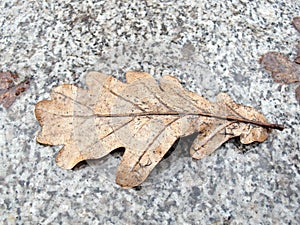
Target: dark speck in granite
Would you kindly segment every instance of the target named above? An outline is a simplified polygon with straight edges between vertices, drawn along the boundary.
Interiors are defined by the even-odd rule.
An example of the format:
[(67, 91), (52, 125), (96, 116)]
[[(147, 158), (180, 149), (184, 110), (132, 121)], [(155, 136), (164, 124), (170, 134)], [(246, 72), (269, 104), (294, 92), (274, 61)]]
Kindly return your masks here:
[[(300, 201), (299, 142), (300, 124), (299, 105), (294, 98), (295, 85), (286, 86), (274, 83), (269, 73), (261, 69), (257, 59), (268, 51), (276, 51), (296, 55), (296, 45), (300, 37), (291, 24), (292, 18), (300, 14), (300, 1), (253, 1), (241, 0), (220, 1), (216, 0), (190, 1), (157, 1), (153, 0), (131, 1), (32, 1), (2, 0), (0, 4), (0, 71), (16, 71), (21, 78), (32, 77), (31, 87), (17, 99), (10, 109), (0, 108), (0, 194), (1, 224), (178, 224), (300, 224)], [(115, 172), (120, 159), (115, 153), (99, 160), (92, 160), (74, 170), (62, 170), (55, 163), (55, 155), (61, 147), (44, 146), (37, 143), (35, 139), (39, 126), (34, 116), (34, 107), (37, 102), (48, 98), (53, 87), (65, 83), (70, 83), (85, 87), (85, 74), (93, 70), (111, 74), (124, 81), (124, 73), (129, 70), (147, 71), (159, 80), (162, 75), (171, 74), (177, 77), (186, 88), (213, 100), (220, 91), (227, 92), (237, 102), (252, 106), (262, 112), (272, 123), (284, 123), (286, 128), (283, 132), (273, 131), (264, 143), (243, 146), (236, 139), (227, 143), (210, 156), (199, 161), (191, 160), (188, 150), (193, 137), (182, 138), (166, 158), (157, 166), (143, 185), (134, 189), (124, 190), (115, 184)]]

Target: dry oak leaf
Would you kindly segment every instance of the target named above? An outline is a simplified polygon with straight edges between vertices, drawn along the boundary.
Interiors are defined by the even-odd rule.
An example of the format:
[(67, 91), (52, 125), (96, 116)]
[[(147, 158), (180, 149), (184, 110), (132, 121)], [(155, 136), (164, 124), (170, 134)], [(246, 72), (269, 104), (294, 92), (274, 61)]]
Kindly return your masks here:
[[(274, 78), (275, 82), (288, 84), (290, 83), (299, 82), (300, 80), (300, 66), (298, 60), (299, 62), (300, 46), (300, 41), (297, 45), (298, 53), (296, 58), (293, 63), (287, 56), (282, 53), (274, 52), (270, 52), (266, 54), (261, 57), (260, 62), (265, 68), (266, 69), (272, 72), (272, 77)], [(300, 32), (300, 17), (295, 17), (292, 22), (295, 28)]]
[[(294, 62), (290, 60), (287, 56), (281, 53), (275, 52), (270, 52), (265, 54), (261, 57), (260, 62), (265, 69), (271, 72), (272, 72), (272, 76), (275, 82), (287, 84), (298, 82), (300, 82), (300, 41), (297, 45), (298, 53), (297, 51), (297, 56), (294, 60)], [(295, 17), (292, 22), (295, 28), (300, 32), (300, 17)], [(300, 86), (298, 86), (295, 91), (295, 95), (296, 99), (300, 105)]]
[[(300, 82), (300, 41), (297, 45), (297, 55), (293, 62), (285, 55), (279, 52), (269, 52), (265, 54), (261, 57), (260, 62), (264, 67), (265, 69), (270, 71), (272, 72), (272, 76), (275, 82), (287, 84), (298, 82)], [(293, 20), (293, 24), (295, 28), (299, 31), (300, 31), (300, 17), (295, 17)], [(296, 89), (295, 94), (296, 99), (300, 104), (300, 87), (299, 85)]]
[(300, 64), (300, 42), (298, 42), (297, 47), (297, 56), (294, 60), (295, 63)]
[[(300, 31), (300, 17), (294, 17), (292, 22), (295, 28), (299, 33)], [(298, 42), (297, 47), (297, 56), (294, 61), (295, 62), (299, 64), (300, 64), (300, 42)], [(300, 101), (299, 102), (300, 104)]]
[(295, 95), (296, 99), (300, 105), (300, 85), (296, 88), (295, 93)]
[(299, 17), (294, 17), (292, 23), (297, 31), (300, 32), (300, 17), (298, 16)]
[(44, 100), (36, 104), (35, 114), (42, 128), (37, 138), (38, 142), (50, 145), (65, 145), (56, 156), (56, 161), (59, 166), (66, 169), (71, 169), (81, 160), (101, 158), (119, 147), (125, 147), (125, 152), (117, 170), (116, 182), (123, 187), (134, 187), (140, 185), (147, 177), (152, 170), (160, 161), (176, 140), (180, 137), (199, 132), (190, 150), (191, 156), (196, 159), (200, 159), (210, 154), (230, 138), (239, 136), (242, 143), (247, 144), (255, 141), (262, 142), (267, 138), (269, 129), (273, 128), (283, 130), (282, 126), (274, 124), (269, 124), (264, 116), (252, 108), (236, 104), (226, 93), (219, 94), (216, 102), (212, 103), (195, 93), (185, 90), (177, 79), (171, 76), (163, 76), (159, 83), (149, 74), (140, 72), (126, 72), (126, 84), (111, 76), (91, 71), (87, 76), (86, 81), (88, 89), (84, 89), (67, 84), (54, 88), (51, 94), (51, 100)]
[(272, 76), (275, 82), (287, 84), (292, 83), (299, 82), (300, 80), (300, 65), (296, 63), (289, 60), (288, 57), (281, 53), (275, 52), (268, 52), (261, 57), (260, 62), (265, 69), (270, 71), (272, 72)]
[(0, 102), (4, 107), (9, 108), (13, 103), (16, 99), (16, 97), (29, 88), (30, 83), (29, 79), (25, 79), (25, 80), (18, 84), (15, 84), (15, 82), (18, 78), (18, 75), (10, 72), (0, 72)]

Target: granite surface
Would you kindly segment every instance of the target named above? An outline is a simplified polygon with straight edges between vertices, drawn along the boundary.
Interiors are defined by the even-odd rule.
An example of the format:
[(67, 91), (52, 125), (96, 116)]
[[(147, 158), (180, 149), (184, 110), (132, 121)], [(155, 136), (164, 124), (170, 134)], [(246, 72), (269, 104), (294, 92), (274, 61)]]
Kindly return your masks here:
[[(269, 51), (280, 51), (292, 57), (296, 55), (296, 44), (300, 37), (291, 24), (292, 17), (300, 15), (300, 0), (277, 1), (217, 0), (190, 1), (147, 0), (115, 1), (82, 1), (68, 0), (64, 1), (2, 0), (0, 4), (0, 70), (18, 72), (21, 80), (26, 77), (31, 77), (31, 86), (8, 110), (0, 106), (0, 195), (0, 224), (300, 224), (300, 218), (299, 115), (300, 108), (294, 97), (295, 85), (283, 85), (274, 83), (269, 73), (260, 68), (258, 61), (261, 55)], [(141, 188), (123, 190), (115, 184), (115, 172), (121, 156), (116, 153), (99, 160), (91, 161), (72, 171), (60, 169), (55, 163), (54, 158), (61, 146), (44, 146), (37, 143), (35, 137), (40, 128), (34, 116), (34, 106), (39, 101), (48, 98), (51, 89), (59, 84), (70, 83), (85, 87), (85, 73), (93, 70), (108, 73), (124, 81), (124, 72), (130, 70), (147, 71), (158, 79), (165, 74), (171, 74), (179, 78), (183, 86), (212, 100), (221, 91), (226, 92), (239, 103), (250, 105), (259, 110), (273, 123), (285, 123), (285, 131), (273, 131), (265, 143), (243, 146), (236, 140), (228, 142), (210, 156), (198, 161), (192, 160), (188, 153), (192, 138), (183, 138), (169, 157), (161, 162)]]

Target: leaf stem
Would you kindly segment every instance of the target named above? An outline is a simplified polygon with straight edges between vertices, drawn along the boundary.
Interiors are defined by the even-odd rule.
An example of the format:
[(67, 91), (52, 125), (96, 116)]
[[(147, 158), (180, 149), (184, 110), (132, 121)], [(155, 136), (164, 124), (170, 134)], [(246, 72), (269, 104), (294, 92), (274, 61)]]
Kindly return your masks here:
[(220, 116), (207, 113), (191, 113), (181, 112), (183, 113), (175, 112), (161, 112), (163, 113), (157, 112), (143, 112), (139, 113), (133, 113), (113, 114), (96, 114), (96, 116), (101, 117), (129, 117), (150, 116), (197, 116), (201, 116), (214, 118), (223, 120), (234, 121), (238, 122), (251, 124), (265, 128), (270, 129), (274, 129), (282, 131), (285, 127), (281, 124), (274, 124), (251, 120), (236, 117), (232, 116)]

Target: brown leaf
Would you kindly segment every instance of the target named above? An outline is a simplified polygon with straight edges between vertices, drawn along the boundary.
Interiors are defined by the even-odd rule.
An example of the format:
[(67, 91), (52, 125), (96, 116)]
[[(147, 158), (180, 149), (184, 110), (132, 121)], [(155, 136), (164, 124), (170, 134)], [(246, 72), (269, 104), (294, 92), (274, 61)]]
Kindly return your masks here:
[[(298, 31), (299, 33), (300, 31), (300, 17), (295, 17), (294, 19), (293, 17), (293, 22), (292, 22), (294, 26)], [(297, 46), (297, 56), (294, 61), (296, 63), (300, 64), (300, 41)]]
[(294, 61), (295, 63), (300, 64), (300, 42), (298, 42), (297, 47), (297, 56)]
[(296, 99), (300, 105), (300, 86), (298, 86), (295, 91), (295, 95)]
[(16, 99), (17, 96), (28, 89), (30, 84), (29, 79), (27, 79), (18, 84), (15, 84), (16, 79), (18, 79), (18, 75), (10, 72), (0, 72), (0, 104), (7, 108), (11, 106)]
[(197, 137), (191, 148), (191, 154), (193, 158), (200, 159), (214, 151), (228, 139), (239, 136), (242, 143), (247, 144), (255, 141), (262, 142), (267, 139), (269, 128), (284, 129), (279, 125), (269, 124), (264, 116), (252, 108), (236, 104), (228, 95), (223, 93), (219, 94), (216, 102), (212, 103), (196, 94), (185, 90), (177, 79), (171, 76), (164, 76), (158, 84), (153, 77), (146, 73), (130, 72), (126, 74), (126, 83), (121, 82), (111, 76), (94, 72), (87, 74), (86, 82), (89, 89), (84, 89), (68, 84), (57, 87), (51, 92), (51, 100), (43, 100), (36, 105), (35, 114), (42, 128), (37, 138), (38, 142), (50, 145), (64, 145), (56, 157), (56, 161), (59, 166), (69, 170), (82, 160), (100, 158), (108, 154), (115, 149), (125, 146), (125, 152), (118, 168), (116, 182), (123, 187), (132, 187), (140, 185), (147, 177), (152, 170), (160, 161), (176, 140), (180, 137), (199, 132)]
[(260, 62), (267, 71), (268, 69), (271, 73), (272, 71), (272, 76), (275, 82), (288, 84), (290, 83), (299, 82), (300, 80), (300, 65), (296, 63), (290, 61), (284, 54), (276, 52), (270, 52), (266, 54), (261, 57)]
[(300, 31), (300, 17), (294, 17), (292, 23), (297, 30), (299, 33)]
[[(294, 60), (294, 62), (290, 61), (287, 56), (281, 53), (274, 52), (270, 52), (262, 56), (262, 59), (261, 57), (260, 62), (264, 67), (264, 68), (272, 72), (272, 76), (275, 82), (288, 84), (291, 83), (300, 82), (300, 42), (298, 42), (297, 47), (297, 56)], [(295, 28), (300, 32), (300, 17), (295, 17), (292, 22)], [(295, 96), (300, 105), (300, 93), (299, 86), (296, 90)]]

